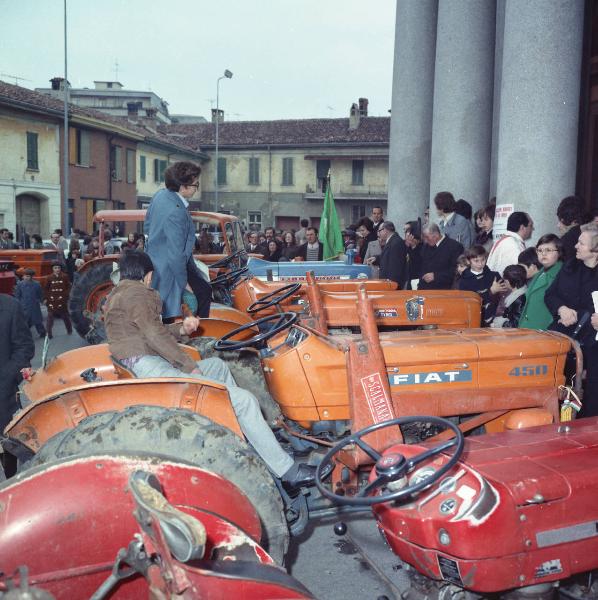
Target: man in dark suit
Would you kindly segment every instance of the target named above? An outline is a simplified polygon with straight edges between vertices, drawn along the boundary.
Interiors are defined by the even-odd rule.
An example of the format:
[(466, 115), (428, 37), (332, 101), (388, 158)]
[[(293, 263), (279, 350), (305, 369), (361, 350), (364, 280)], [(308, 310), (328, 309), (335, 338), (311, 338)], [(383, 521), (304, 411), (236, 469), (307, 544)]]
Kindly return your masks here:
[(419, 282), (418, 289), (451, 289), (454, 281), (457, 259), (464, 251), (462, 244), (442, 234), (438, 226), (433, 223), (425, 226), (422, 231), (424, 243), (421, 255), (422, 266), (421, 268), (422, 276)]
[(369, 265), (378, 265), (380, 268), (380, 278), (395, 281), (400, 287), (404, 287), (406, 275), (406, 257), (407, 253), (404, 241), (398, 234), (393, 223), (389, 221), (384, 221), (378, 227), (378, 237), (383, 247), (382, 253), (378, 256), (371, 257), (367, 260)]
[(211, 298), (211, 286), (195, 264), (192, 254), (196, 240), (195, 233), (195, 226), (188, 212), (188, 200), (198, 191), (201, 168), (196, 164), (189, 162), (177, 162), (165, 170), (165, 181), (166, 189), (159, 190), (153, 197), (145, 219), (145, 233), (148, 237), (146, 249), (151, 258), (155, 268), (152, 285), (160, 294), (163, 304), (162, 316), (169, 319), (181, 315), (182, 296), (185, 290), (193, 292), (198, 302), (197, 316), (206, 318), (209, 314)]
[(21, 369), (30, 366), (30, 361), (34, 356), (35, 348), (32, 336), (19, 302), (11, 296), (4, 294), (0, 294), (0, 353), (0, 432), (4, 429), (18, 408), (16, 393), (18, 385), (22, 379)]

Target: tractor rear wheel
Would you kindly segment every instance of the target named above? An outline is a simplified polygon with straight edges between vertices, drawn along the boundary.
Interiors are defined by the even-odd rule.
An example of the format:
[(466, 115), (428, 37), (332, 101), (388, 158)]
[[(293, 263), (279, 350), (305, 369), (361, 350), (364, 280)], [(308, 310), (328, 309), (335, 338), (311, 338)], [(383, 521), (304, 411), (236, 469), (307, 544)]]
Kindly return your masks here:
[(72, 287), (69, 299), (68, 308), (73, 323), (79, 335), (91, 344), (96, 344), (104, 342), (106, 337), (101, 310), (106, 297), (114, 286), (110, 278), (113, 269), (112, 262), (98, 262), (82, 272)]
[(173, 460), (182, 459), (221, 476), (234, 484), (249, 498), (261, 520), (262, 530), (262, 544), (277, 563), (282, 564), (288, 547), (289, 535), (281, 498), (271, 474), (262, 461), (249, 446), (229, 430), (200, 415), (184, 409), (170, 409), (152, 406), (132, 406), (120, 412), (113, 411), (92, 415), (82, 420), (76, 428), (63, 431), (52, 437), (23, 468), (27, 468), (74, 456), (121, 452), (134, 452), (155, 453)]

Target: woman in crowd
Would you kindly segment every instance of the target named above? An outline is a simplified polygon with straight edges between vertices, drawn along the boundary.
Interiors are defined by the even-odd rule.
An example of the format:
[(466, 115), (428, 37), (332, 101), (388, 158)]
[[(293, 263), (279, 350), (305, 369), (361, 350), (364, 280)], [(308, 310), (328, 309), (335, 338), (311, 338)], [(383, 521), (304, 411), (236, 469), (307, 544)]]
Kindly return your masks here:
[(477, 232), (475, 240), (475, 244), (482, 245), (489, 252), (493, 243), (493, 224), (495, 213), (495, 205), (490, 205), (477, 211), (475, 216)]
[(538, 259), (542, 267), (540, 271), (534, 275), (528, 283), (528, 288), (526, 294), (526, 300), (518, 326), (522, 328), (539, 329), (547, 329), (553, 321), (553, 316), (544, 301), (546, 292), (552, 284), (560, 271), (563, 264), (563, 245), (560, 238), (553, 234), (546, 234), (539, 239), (536, 247)]
[(598, 416), (598, 344), (596, 340), (596, 331), (598, 331), (598, 314), (595, 310), (591, 292), (598, 291), (598, 223), (589, 223), (581, 227), (581, 232), (576, 247), (576, 258), (566, 262), (545, 294), (545, 303), (554, 319), (549, 329), (562, 332), (575, 337), (582, 345), (586, 375), (585, 391), (581, 416)]
[(128, 236), (127, 240), (122, 246), (123, 249), (133, 249), (133, 250), (137, 247), (137, 243), (139, 235), (138, 233), (132, 232), (128, 234)]
[(282, 255), (282, 249), (280, 244), (276, 239), (271, 239), (268, 243), (267, 247), (267, 251), (265, 256), (265, 260), (272, 262), (278, 262)]
[(290, 261), (294, 258), (298, 249), (298, 244), (297, 244), (294, 231), (288, 230), (283, 233), (283, 238), (281, 256), (285, 258)]
[(32, 234), (30, 237), (31, 248), (34, 249), (43, 249), (44, 247), (42, 239), (40, 235), (38, 234)]
[(74, 276), (77, 269), (76, 264), (78, 260), (82, 258), (81, 250), (80, 245), (78, 240), (72, 239), (70, 244), (70, 248), (66, 260), (66, 268), (67, 274), (71, 283), (74, 281)]
[(377, 241), (377, 234), (375, 230), (373, 221), (367, 217), (363, 217), (356, 223), (356, 232), (359, 237), (359, 253), (362, 263), (364, 262), (369, 244), (374, 241)]

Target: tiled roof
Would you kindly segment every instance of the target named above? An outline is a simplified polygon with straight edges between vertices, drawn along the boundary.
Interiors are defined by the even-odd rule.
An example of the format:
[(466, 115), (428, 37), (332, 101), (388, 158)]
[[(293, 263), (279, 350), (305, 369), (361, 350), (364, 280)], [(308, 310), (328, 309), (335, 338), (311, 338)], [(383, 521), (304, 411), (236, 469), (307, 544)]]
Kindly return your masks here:
[[(100, 111), (71, 104), (69, 106), (69, 116), (84, 116), (101, 122), (107, 125), (113, 125), (144, 137), (150, 142), (165, 143), (178, 148), (182, 151), (198, 152), (197, 146), (190, 146), (184, 139), (168, 136), (161, 132), (153, 132), (142, 126), (130, 123), (126, 118), (113, 117)], [(22, 87), (0, 81), (0, 105), (4, 102), (17, 103), (25, 109), (29, 108), (36, 111), (48, 112), (52, 114), (63, 112), (63, 103), (60, 99)]]
[[(362, 117), (357, 129), (349, 129), (349, 118), (258, 121), (238, 121), (224, 122), (219, 125), (219, 146), (283, 145), (298, 145), (307, 146), (337, 144), (385, 145), (389, 143), (390, 131), (390, 117)], [(158, 129), (167, 135), (184, 136), (182, 140), (190, 145), (203, 147), (215, 145), (215, 125), (211, 123), (201, 123), (197, 124), (183, 124), (163, 125)]]

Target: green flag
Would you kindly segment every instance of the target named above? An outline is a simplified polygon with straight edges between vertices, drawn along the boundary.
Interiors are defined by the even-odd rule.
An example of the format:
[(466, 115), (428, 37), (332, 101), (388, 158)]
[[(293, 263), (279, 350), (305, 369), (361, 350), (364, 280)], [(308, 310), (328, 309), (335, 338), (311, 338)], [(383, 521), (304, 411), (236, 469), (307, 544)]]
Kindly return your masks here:
[(320, 233), (319, 237), (320, 241), (323, 245), (323, 260), (329, 260), (337, 258), (338, 254), (344, 252), (344, 247), (343, 238), (335, 206), (329, 178), (328, 177), (324, 202), (324, 206), (320, 226)]

